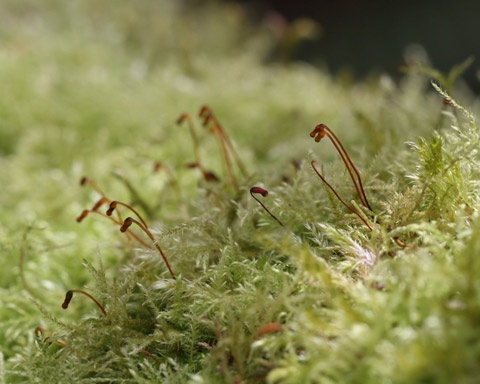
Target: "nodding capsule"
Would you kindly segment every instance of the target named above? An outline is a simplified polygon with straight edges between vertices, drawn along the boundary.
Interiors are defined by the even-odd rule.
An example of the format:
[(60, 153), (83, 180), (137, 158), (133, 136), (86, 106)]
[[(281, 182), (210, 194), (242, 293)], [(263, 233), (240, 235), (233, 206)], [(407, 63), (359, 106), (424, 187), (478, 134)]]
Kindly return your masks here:
[(65, 299), (63, 303), (62, 302), (62, 307), (63, 309), (67, 309), (69, 304), (73, 297), (73, 290), (70, 290), (66, 292)]
[(120, 230), (122, 233), (126, 232), (128, 228), (132, 225), (134, 219), (130, 217), (127, 217), (124, 221), (121, 227), (120, 226)]
[(255, 186), (250, 189), (250, 194), (262, 207), (279, 225), (284, 226), (284, 225), (276, 216), (271, 213), (268, 209), (260, 200), (256, 198), (254, 194), (260, 194), (264, 197), (268, 196), (268, 191), (260, 187)]
[(76, 218), (76, 221), (79, 223), (83, 221), (87, 216), (89, 212), (90, 211), (86, 209), (84, 210), (83, 210), (81, 214)]
[(250, 193), (253, 193), (260, 194), (264, 197), (268, 196), (268, 191), (262, 188), (258, 187), (253, 187), (250, 189)]

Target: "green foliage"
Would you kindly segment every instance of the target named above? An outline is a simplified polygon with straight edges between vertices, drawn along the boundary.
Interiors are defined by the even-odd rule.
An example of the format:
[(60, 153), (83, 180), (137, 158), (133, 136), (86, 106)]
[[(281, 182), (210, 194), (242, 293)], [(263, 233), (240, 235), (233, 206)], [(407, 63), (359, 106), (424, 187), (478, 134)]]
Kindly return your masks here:
[[(248, 26), (243, 9), (229, 4), (208, 3), (186, 7), (180, 2), (142, 0), (137, 2), (24, 0), (1, 3), (0, 48), (0, 203), (3, 208), (0, 229), (0, 383), (344, 383), (475, 383), (479, 374), (480, 244), (478, 129), (473, 113), (458, 104), (476, 104), (454, 88), (454, 81), (469, 63), (464, 63), (436, 81), (433, 93), (426, 79), (410, 72), (398, 85), (386, 76), (358, 84), (345, 84), (324, 72), (302, 64), (264, 65), (264, 59), (277, 43), (266, 25)], [(99, 199), (99, 193), (77, 183), (86, 174), (112, 199), (131, 203), (143, 214), (178, 278), (172, 280), (159, 253), (122, 234), (117, 224), (92, 213), (79, 225), (74, 219)], [(222, 155), (212, 134), (202, 128), (195, 114), (205, 102), (213, 109), (246, 165), (249, 176), (245, 177), (234, 167), (240, 185), (237, 190), (223, 168)], [(341, 140), (360, 173), (373, 211), (362, 207), (344, 165), (328, 139), (316, 144), (307, 134), (319, 122), (326, 122)], [(187, 127), (174, 125), (180, 113), (192, 113), (204, 167), (220, 176), (220, 182), (206, 182), (197, 169), (187, 169), (184, 163), (196, 161)], [(343, 205), (310, 168), (311, 159), (343, 199), (363, 216), (373, 231)], [(269, 195), (259, 198), (285, 226), (281, 226), (249, 196), (252, 185), (268, 189)], [(98, 300), (108, 314), (104, 315), (89, 298), (76, 292), (67, 310), (60, 308), (66, 291), (83, 289)], [(159, 172), (151, 173), (156, 161), (165, 165)], [(36, 326), (53, 332), (35, 335)], [(139, 230), (132, 226), (132, 231), (151, 245)], [(118, 207), (124, 219), (130, 213)]]

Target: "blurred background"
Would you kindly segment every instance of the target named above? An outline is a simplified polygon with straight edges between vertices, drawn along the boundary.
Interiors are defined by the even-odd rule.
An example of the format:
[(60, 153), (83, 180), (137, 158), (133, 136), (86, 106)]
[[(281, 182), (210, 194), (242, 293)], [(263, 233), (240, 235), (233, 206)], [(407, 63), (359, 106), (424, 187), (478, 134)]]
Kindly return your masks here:
[[(264, 19), (280, 38), (286, 46), (280, 48), (273, 57), (285, 60), (302, 60), (326, 67), (333, 73), (348, 71), (358, 79), (372, 74), (386, 71), (395, 78), (402, 74), (402, 67), (407, 64), (411, 56), (417, 57), (422, 56), (427, 63), (442, 72), (446, 72), (454, 65), (464, 61), (469, 57), (480, 58), (479, 31), (480, 2), (472, 0), (463, 0), (455, 2), (440, 0), (406, 1), (358, 0), (317, 1), (267, 0), (237, 0), (244, 5), (253, 19)], [(477, 61), (466, 71), (464, 78), (476, 93), (480, 92), (479, 67)], [(286, 22), (290, 22), (294, 31), (285, 32)], [(293, 45), (293, 40), (297, 40), (297, 44), (294, 48), (287, 45)]]

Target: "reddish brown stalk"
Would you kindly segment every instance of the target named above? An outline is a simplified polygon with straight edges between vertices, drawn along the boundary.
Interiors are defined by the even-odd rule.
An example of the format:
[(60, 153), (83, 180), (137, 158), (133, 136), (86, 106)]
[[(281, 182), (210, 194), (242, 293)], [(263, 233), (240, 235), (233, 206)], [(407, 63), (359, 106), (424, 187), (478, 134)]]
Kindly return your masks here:
[[(92, 213), (97, 214), (110, 220), (115, 224), (121, 226), (122, 222), (117, 220), (98, 211), (91, 209), (93, 210), (84, 210), (76, 219), (76, 221), (80, 223), (84, 219), (86, 218), (88, 214)], [(152, 247), (147, 244), (133, 232), (129, 230), (128, 229), (127, 234), (132, 237), (143, 246), (147, 248), (152, 249)]]
[(275, 216), (271, 213), (268, 209), (260, 200), (256, 198), (254, 194), (260, 194), (264, 197), (268, 196), (268, 191), (262, 188), (254, 186), (250, 190), (250, 194), (263, 208), (268, 214), (282, 226), (284, 226), (284, 224)]
[(232, 153), (239, 168), (244, 177), (248, 177), (245, 167), (240, 157), (236, 151), (229, 137), (226, 133), (219, 121), (208, 106), (203, 106), (198, 113), (200, 117), (204, 118), (203, 125), (206, 126), (211, 119), (214, 123), (214, 125), (218, 127), (219, 134), (221, 139)]
[(235, 188), (238, 189), (238, 183), (233, 170), (232, 163), (229, 156), (226, 144), (221, 133), (221, 127), (215, 122), (213, 114), (209, 113), (203, 116), (204, 119), (202, 124), (206, 127), (212, 120), (213, 124), (210, 126), (209, 130), (217, 139), (224, 161), (224, 168), (230, 177)]
[(160, 169), (164, 170), (171, 185), (172, 186), (176, 188), (178, 188), (178, 184), (175, 176), (169, 167), (165, 166), (162, 162), (156, 162), (154, 165), (154, 172), (158, 172)]
[(106, 213), (108, 215), (106, 216), (111, 216), (114, 210), (116, 209), (117, 205), (120, 205), (125, 207), (134, 213), (139, 219), (143, 225), (144, 229), (148, 227), (146, 223), (141, 216), (134, 208), (127, 204), (119, 201), (112, 201), (110, 204), (109, 208)]
[(69, 304), (73, 297), (73, 293), (80, 293), (90, 298), (99, 308), (106, 317), (108, 315), (107, 314), (104, 308), (93, 296), (86, 292), (82, 290), (68, 290), (66, 294), (65, 299), (62, 305), (62, 309), (67, 309)]
[[(86, 177), (82, 177), (80, 184), (82, 186), (86, 184), (88, 184), (97, 192), (102, 196), (92, 208), (93, 211), (95, 211), (102, 205), (106, 203), (110, 203), (112, 201), (106, 197), (103, 191), (99, 188), (97, 184), (93, 182), (90, 178)], [(117, 212), (118, 219), (122, 222), (122, 218), (119, 212)]]
[(97, 201), (91, 209), (93, 211), (97, 211), (101, 206), (105, 204), (110, 203), (110, 200), (104, 196)]
[(184, 121), (186, 121), (188, 125), (191, 137), (193, 144), (193, 148), (195, 160), (198, 164), (201, 164), (200, 156), (199, 151), (199, 141), (194, 129), (194, 125), (192, 120), (188, 114), (184, 113), (176, 121), (177, 125), (181, 125)]
[[(90, 210), (84, 210), (81, 215), (75, 220), (80, 223), (86, 216), (90, 211), (96, 211), (103, 205), (111, 202), (111, 200), (103, 196), (96, 202)], [(117, 215), (119, 222), (123, 221), (119, 211), (117, 211)]]
[[(34, 332), (37, 337), (40, 337), (42, 333), (43, 334), (53, 335), (53, 332), (49, 330), (40, 327), (36, 327)], [(54, 343), (63, 347), (66, 347), (66, 340), (62, 339), (62, 341), (55, 340), (51, 340), (50, 343)], [(42, 341), (46, 342), (52, 337), (48, 336)]]
[[(238, 182), (235, 176), (230, 158), (225, 143), (220, 136), (216, 136), (218, 137), (219, 144), (222, 151), (226, 166), (231, 179), (233, 184), (236, 189), (238, 189)], [(218, 128), (214, 129), (218, 132)]]
[(148, 227), (147, 225), (143, 226), (140, 222), (136, 220), (131, 217), (127, 217), (124, 221), (123, 224), (120, 229), (121, 232), (124, 232), (134, 223), (140, 227), (150, 239), (152, 241), (154, 245), (161, 255), (173, 279), (176, 280), (176, 278), (170, 266), (167, 258), (163, 252), (161, 248), (155, 240), (153, 236)]
[(99, 188), (97, 184), (93, 182), (90, 178), (86, 177), (82, 177), (80, 181), (80, 185), (82, 186), (86, 184), (88, 184), (96, 191), (102, 196), (105, 196), (104, 192)]
[[(371, 207), (368, 201), (365, 193), (360, 175), (348, 154), (343, 145), (336, 135), (324, 124), (318, 124), (310, 134), (311, 137), (315, 137), (315, 141), (318, 142), (325, 136), (327, 136), (335, 147), (337, 151), (341, 157), (353, 182), (358, 196), (362, 204), (371, 211), (372, 211)], [(357, 178), (356, 180), (352, 172), (352, 170), (355, 174)]]
[(325, 179), (319, 172), (316, 168), (314, 164), (315, 164), (316, 160), (312, 160), (311, 163), (312, 168), (313, 168), (316, 173), (321, 179), (330, 189), (341, 203), (348, 209), (362, 220), (365, 225), (367, 226), (370, 231), (372, 231), (371, 227), (365, 219), (353, 208), (346, 203), (345, 202), (338, 194), (335, 190)]
[[(192, 120), (188, 114), (184, 113), (177, 119), (176, 123), (179, 125), (186, 121), (188, 124), (189, 129), (193, 144), (193, 148), (195, 160), (195, 164), (195, 168), (198, 168), (201, 172), (203, 177), (207, 182), (214, 181), (218, 181), (218, 177), (212, 172), (205, 169), (202, 164), (200, 156), (199, 145), (199, 140), (196, 134), (194, 129), (194, 125)], [(194, 168), (193, 166), (189, 168)]]

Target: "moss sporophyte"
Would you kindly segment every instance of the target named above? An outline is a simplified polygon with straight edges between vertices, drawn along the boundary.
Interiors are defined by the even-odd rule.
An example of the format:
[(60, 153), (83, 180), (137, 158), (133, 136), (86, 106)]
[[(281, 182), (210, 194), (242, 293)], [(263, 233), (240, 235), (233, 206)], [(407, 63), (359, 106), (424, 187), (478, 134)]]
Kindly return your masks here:
[[(342, 159), (349, 174), (354, 184), (358, 196), (362, 204), (371, 211), (372, 211), (365, 194), (360, 175), (357, 170), (344, 147), (335, 134), (324, 124), (319, 124), (311, 131), (310, 136), (318, 143), (323, 137), (327, 136), (331, 141)], [(372, 228), (365, 218), (362, 217), (359, 212), (345, 202), (339, 195), (329, 182), (328, 183), (315, 166), (316, 160), (312, 160), (311, 165), (314, 171), (333, 193), (338, 200), (348, 209), (358, 217), (360, 218), (363, 223), (367, 226), (371, 232)], [(355, 178), (353, 173), (355, 173)]]
[(98, 307), (106, 317), (108, 315), (107, 314), (103, 306), (91, 295), (85, 291), (75, 289), (77, 290), (71, 290), (67, 291), (64, 302), (62, 303), (62, 307), (63, 309), (67, 309), (73, 297), (73, 293), (79, 293), (84, 295), (91, 299)]
[[(123, 220), (121, 214), (117, 210), (117, 219), (106, 215), (98, 210), (102, 205), (111, 203), (111, 200), (103, 196), (95, 203), (91, 209), (84, 209), (81, 213), (76, 219), (77, 222), (80, 223), (90, 214), (98, 215), (108, 219), (118, 226), (122, 226)], [(145, 247), (152, 249), (152, 247), (146, 243), (133, 232), (129, 230), (126, 234), (127, 234), (128, 238), (132, 238), (136, 240), (140, 244)], [(88, 180), (90, 185), (94, 185), (97, 192), (102, 191), (89, 179), (85, 177), (81, 181)]]
[(160, 246), (159, 246), (144, 220), (138, 212), (134, 208), (127, 204), (119, 201), (111, 201), (109, 208), (106, 212), (107, 216), (111, 216), (117, 205), (123, 206), (133, 212), (137, 216), (140, 221), (135, 220), (131, 217), (127, 217), (124, 221), (120, 229), (120, 230), (124, 234), (133, 223), (137, 225), (151, 240), (163, 259), (165, 263), (172, 278), (175, 280), (176, 278), (171, 268), (167, 258), (164, 253)]
[[(369, 210), (369, 214), (373, 212), (366, 196), (361, 177), (357, 169), (353, 163), (345, 148), (341, 142), (328, 126), (322, 123), (317, 125), (310, 133), (310, 137), (314, 138), (317, 143), (320, 142), (323, 137), (327, 136), (333, 144), (340, 156), (348, 172), (353, 183), (358, 196), (363, 206)], [(311, 165), (314, 171), (325, 184), (333, 193), (338, 200), (349, 210), (357, 216), (367, 227), (372, 232), (372, 227), (366, 219), (355, 209), (344, 201), (333, 187), (321, 174), (315, 166), (316, 160), (312, 160)], [(396, 235), (392, 239), (398, 246), (405, 248), (416, 248), (403, 243)], [(378, 219), (374, 222), (379, 223)]]
[[(113, 201), (107, 198), (102, 190), (89, 177), (82, 177), (80, 185), (88, 184), (102, 196), (90, 209), (84, 210), (77, 218), (77, 222), (81, 222), (91, 213), (106, 217), (121, 228), (119, 230), (146, 247), (151, 248), (129, 228), (134, 224), (138, 226), (149, 238), (160, 254), (172, 278), (176, 279), (166, 256), (154, 237), (145, 221), (136, 209), (130, 205), (119, 201)], [(230, 139), (209, 107), (203, 106), (199, 112), (199, 117), (203, 118), (202, 125), (206, 127), (216, 136), (220, 146), (227, 171), (234, 187), (238, 189), (239, 185), (233, 170), (231, 156), (235, 159), (237, 165), (243, 175), (247, 175), (243, 163), (234, 148)], [(319, 124), (311, 131), (310, 135), (318, 143), (325, 135), (329, 138), (345, 165), (361, 203), (366, 208), (372, 211), (366, 195), (361, 177), (345, 148), (336, 135), (324, 124)], [(212, 172), (206, 171), (201, 162), (199, 150), (199, 141), (194, 129), (193, 122), (189, 115), (184, 113), (177, 120), (177, 124), (188, 123), (194, 151), (195, 162), (188, 165), (193, 168), (199, 168), (206, 181), (218, 180)], [(315, 159), (310, 163), (315, 172), (346, 208), (353, 213), (372, 231), (371, 225), (357, 210), (345, 202), (330, 183), (323, 177), (315, 166)], [(250, 194), (262, 207), (281, 227), (285, 225), (254, 195), (259, 194), (266, 198), (268, 191), (255, 186), (249, 189)], [(124, 221), (116, 206), (121, 206), (133, 212), (138, 220), (128, 216)], [(107, 203), (111, 204), (105, 214), (98, 211), (101, 206)], [(164, 168), (162, 163), (156, 162), (154, 171)], [(111, 217), (115, 209), (118, 220)], [(173, 184), (173, 175), (170, 180)]]
[[(142, 215), (131, 205), (121, 201), (108, 199), (102, 189), (88, 177), (82, 177), (80, 184), (90, 186), (101, 196), (90, 209), (86, 209), (75, 219), (78, 223), (82, 222), (86, 217), (92, 214), (106, 218), (119, 227), (120, 231), (135, 240), (145, 248), (157, 249), (163, 260), (172, 279), (176, 281), (176, 277), (163, 250), (157, 242)], [(342, 160), (353, 183), (355, 191), (362, 206), (366, 208), (368, 217), (362, 216), (363, 210), (354, 202), (347, 204), (337, 191), (325, 178), (315, 166), (316, 160), (311, 160), (311, 167), (322, 181), (340, 202), (345, 207), (363, 222), (369, 231), (374, 231), (370, 219), (374, 216), (365, 192), (361, 176), (339, 138), (324, 124), (319, 124), (310, 132), (310, 136), (318, 143), (323, 137), (327, 136), (331, 142)], [(228, 137), (209, 108), (203, 107), (199, 114), (205, 127), (209, 127), (210, 131), (216, 136), (223, 155), (223, 160), (229, 177), (236, 190), (240, 190), (240, 185), (234, 173), (232, 159), (234, 159), (241, 172), (246, 175), (244, 168)], [(194, 131), (193, 122), (187, 114), (183, 114), (176, 122), (180, 124), (187, 121), (194, 146), (195, 161), (187, 165), (191, 168), (199, 168), (205, 181), (215, 181), (219, 179), (212, 172), (205, 170), (200, 157), (197, 137)], [(251, 335), (257, 341), (272, 334), (281, 332), (286, 330), (285, 326), (278, 322), (270, 322), (258, 328)], [(265, 199), (269, 194), (268, 190), (257, 186), (249, 188), (249, 193), (271, 218), (275, 220), (280, 226), (284, 227), (284, 223), (271, 212), (256, 195), (260, 195)], [(100, 302), (84, 290), (75, 289), (67, 291), (61, 308), (67, 309), (75, 293), (85, 295), (96, 304), (104, 316), (108, 316), (107, 312)], [(70, 347), (65, 339), (55, 340), (52, 331), (37, 327), (35, 334), (48, 334), (44, 341), (56, 344), (62, 347)], [(179, 189), (177, 181), (169, 169), (164, 167), (164, 163), (156, 162), (153, 171), (165, 170), (172, 185), (175, 183)], [(131, 229), (133, 223), (152, 241), (152, 245), (148, 244)], [(195, 344), (214, 354), (217, 347), (201, 340)], [(160, 364), (160, 360), (143, 348), (136, 351)], [(233, 355), (228, 354), (221, 372), (226, 372)], [(134, 218), (130, 216), (123, 218), (120, 210), (124, 208), (133, 213)], [(407, 247), (397, 237), (392, 237), (399, 246)], [(223, 342), (221, 337), (216, 331), (217, 346)], [(108, 208), (105, 213), (100, 212), (100, 208), (108, 204)], [(379, 220), (373, 220), (374, 223), (379, 224)]]
[(276, 216), (271, 213), (268, 209), (255, 195), (256, 194), (260, 194), (264, 197), (268, 196), (268, 191), (262, 188), (258, 187), (255, 186), (250, 189), (250, 194), (262, 207), (275, 221), (282, 226), (284, 226), (284, 225)]
[(188, 168), (197, 168), (200, 170), (205, 181), (209, 182), (212, 181), (218, 181), (219, 179), (213, 172), (205, 169), (202, 163), (200, 155), (199, 140), (195, 130), (193, 122), (189, 114), (184, 113), (177, 119), (176, 123), (180, 126), (183, 122), (187, 122), (189, 129), (193, 145), (193, 150), (194, 154), (195, 162), (189, 163), (187, 165)]
[[(278, 47), (294, 52), (311, 31), (310, 20), (287, 21), (270, 13), (258, 23), (245, 23), (250, 11), (226, 1), (46, 1), (0, 1), (2, 47), (0, 51), (0, 163), (0, 204), (4, 221), (0, 229), (0, 277), (0, 383), (26, 383), (313, 384), (324, 383), (476, 383), (480, 374), (480, 281), (480, 131), (473, 115), (480, 111), (480, 100), (468, 90), (469, 83), (453, 84), (454, 75), (423, 71), (449, 93), (428, 91), (428, 80), (417, 72), (391, 78), (387, 73), (356, 82), (300, 63), (277, 63)], [(425, 51), (417, 46), (405, 49), (405, 60), (430, 61)], [(109, 216), (105, 213), (115, 201), (125, 202), (143, 217), (117, 202)], [(456, 95), (465, 99), (473, 114), (456, 103)]]
[[(73, 293), (79, 293), (86, 296), (94, 302), (101, 311), (106, 318), (108, 315), (105, 309), (92, 295), (87, 292), (83, 290), (74, 289), (67, 291), (65, 297), (64, 301), (61, 305), (63, 309), (67, 309), (73, 297)], [(53, 335), (52, 331), (39, 327), (35, 328), (35, 333), (39, 338), (41, 334), (48, 334), (49, 336), (42, 341), (45, 342), (54, 343), (62, 347), (67, 347), (67, 342), (65, 339), (57, 340), (50, 340)], [(143, 348), (138, 352), (150, 358), (159, 364), (161, 363), (159, 359)], [(70, 350), (73, 351), (73, 348), (70, 347)]]
[(230, 178), (235, 189), (238, 189), (238, 182), (233, 169), (232, 161), (230, 156), (233, 156), (243, 176), (248, 177), (245, 166), (244, 166), (229, 137), (216, 117), (208, 106), (203, 106), (199, 111), (198, 115), (203, 119), (202, 124), (205, 128), (209, 128), (209, 130), (217, 139), (223, 158), (225, 168)]

